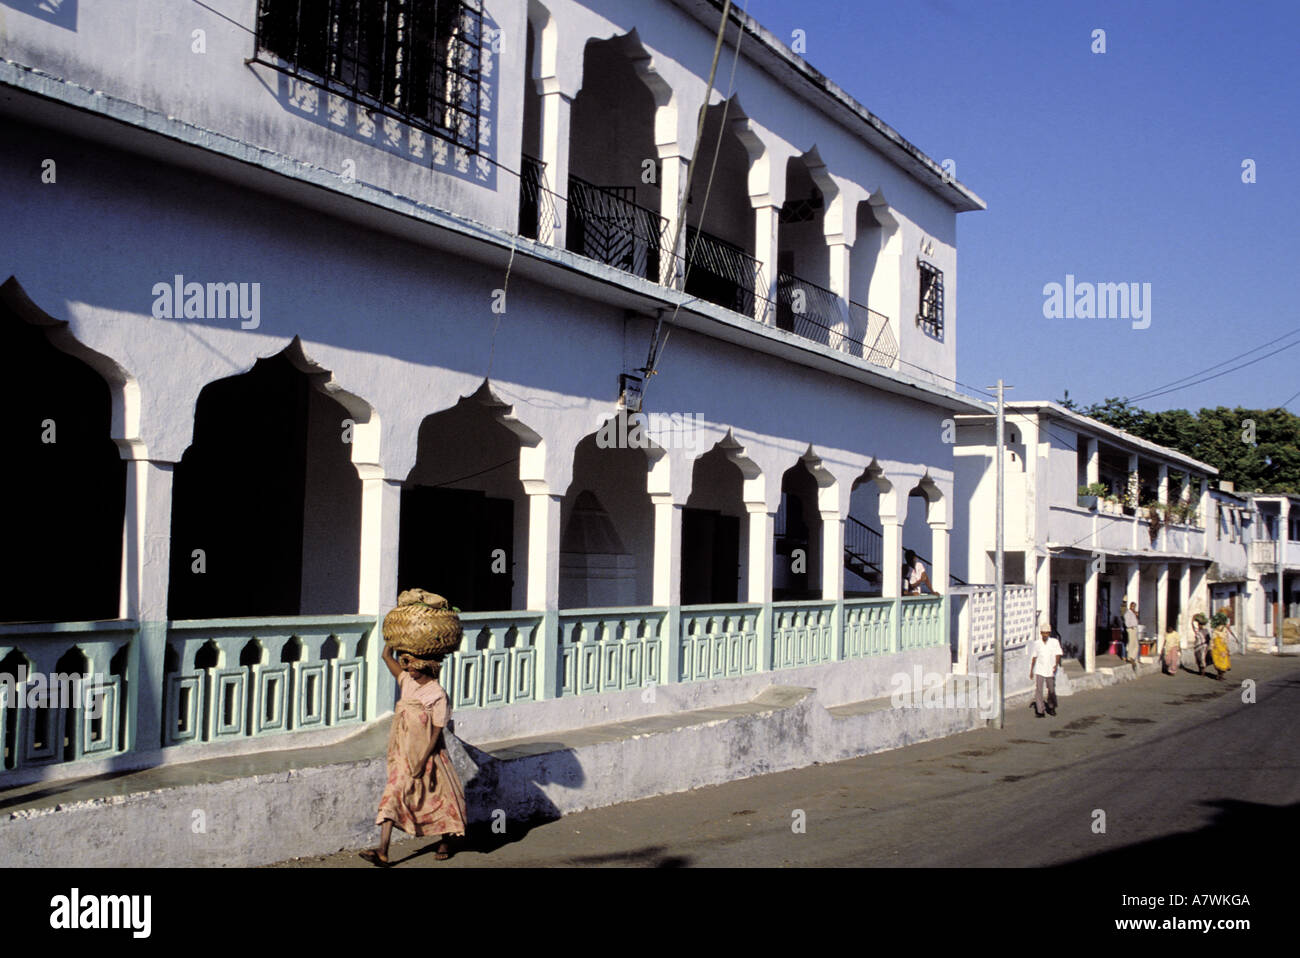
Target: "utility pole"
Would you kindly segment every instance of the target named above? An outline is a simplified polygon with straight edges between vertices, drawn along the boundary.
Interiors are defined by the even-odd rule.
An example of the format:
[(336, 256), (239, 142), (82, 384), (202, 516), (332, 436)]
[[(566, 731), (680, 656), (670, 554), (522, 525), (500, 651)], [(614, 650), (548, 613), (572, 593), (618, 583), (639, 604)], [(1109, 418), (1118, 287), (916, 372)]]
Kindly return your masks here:
[(1003, 380), (999, 379), (996, 385), (997, 394), (996, 442), (995, 573), (994, 672), (995, 676), (997, 708), (994, 723), (997, 729), (1004, 729), (1005, 715), (1004, 645), (1004, 523), (1005, 410)]

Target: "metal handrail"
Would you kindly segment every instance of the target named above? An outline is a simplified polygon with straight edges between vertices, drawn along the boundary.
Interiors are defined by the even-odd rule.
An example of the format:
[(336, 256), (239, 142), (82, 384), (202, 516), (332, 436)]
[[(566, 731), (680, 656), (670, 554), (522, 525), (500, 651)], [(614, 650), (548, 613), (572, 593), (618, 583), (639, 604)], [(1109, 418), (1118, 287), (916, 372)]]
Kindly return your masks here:
[(898, 357), (899, 349), (888, 317), (857, 302), (849, 300), (849, 313), (864, 326), (865, 333), (860, 342), (854, 342), (861, 349), (855, 350), (855, 354), (876, 365), (891, 369)]
[(519, 209), (519, 233), (523, 236), (550, 245), (554, 239), (554, 229), (557, 224), (555, 196), (548, 186), (545, 170), (546, 164), (542, 161), (525, 154), (521, 156)]
[(654, 211), (638, 205), (615, 188), (597, 186), (570, 174), (567, 204), (566, 245), (569, 250), (658, 283), (661, 278), (660, 270), (661, 252), (665, 246), (667, 220)]

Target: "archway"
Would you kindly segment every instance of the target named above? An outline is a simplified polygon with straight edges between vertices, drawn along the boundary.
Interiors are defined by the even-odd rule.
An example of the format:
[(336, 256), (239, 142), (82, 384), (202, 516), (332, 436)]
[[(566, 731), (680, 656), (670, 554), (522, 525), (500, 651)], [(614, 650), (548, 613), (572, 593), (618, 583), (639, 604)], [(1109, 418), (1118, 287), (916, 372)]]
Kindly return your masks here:
[(281, 353), (258, 361), (248, 373), (207, 384), (199, 395), (195, 411), (194, 440), (175, 468), (172, 513), (172, 537), (168, 609), (172, 619), (356, 613), (358, 603), (360, 553), (361, 481), (351, 460), (351, 415), (346, 407), (326, 393), (324, 384), (330, 374), (311, 366), (296, 342)]
[(7, 564), (5, 586), (0, 591), (0, 621), (69, 621), (119, 618), (127, 470), (111, 432), (113, 408), (110, 387), (95, 369), (51, 344), (47, 328), (28, 323), (11, 304), (8, 296), (0, 296), (0, 399), (10, 426), (7, 450), (11, 466), (0, 474), (0, 496), (10, 506), (5, 523), (5, 546), (14, 560)]

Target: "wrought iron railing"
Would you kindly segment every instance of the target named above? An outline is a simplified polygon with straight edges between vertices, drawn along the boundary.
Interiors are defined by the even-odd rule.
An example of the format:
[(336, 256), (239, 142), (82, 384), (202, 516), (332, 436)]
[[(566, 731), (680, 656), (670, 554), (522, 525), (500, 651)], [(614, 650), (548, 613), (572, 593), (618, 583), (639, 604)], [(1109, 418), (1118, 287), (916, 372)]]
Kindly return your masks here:
[(545, 163), (525, 154), (521, 159), (519, 209), (519, 235), (550, 245), (554, 240), (554, 230), (557, 223), (555, 197), (548, 184), (545, 171)]
[(850, 300), (849, 311), (855, 328), (863, 331), (860, 341), (855, 336), (852, 342), (852, 353), (876, 365), (892, 368), (898, 357), (898, 344), (893, 332), (889, 318), (869, 308)]
[(845, 554), (846, 564), (851, 567), (856, 566), (865, 571), (880, 572), (882, 551), (882, 535), (880, 531), (869, 526), (850, 515), (847, 519), (845, 534)]
[(634, 187), (598, 187), (575, 176), (569, 176), (566, 225), (566, 245), (569, 250), (658, 283), (661, 279), (661, 250), (665, 248), (667, 221), (657, 213), (634, 202)]
[(449, 140), (470, 152), (478, 149), (480, 106), (480, 72), (483, 54), (483, 13), (481, 0), (443, 0), (437, 3), (416, 3), (409, 0), (258, 0), (255, 60), (303, 81), (315, 84), (375, 111)]
[(777, 327), (805, 338), (849, 353), (848, 322), (846, 311), (840, 298), (831, 291), (788, 273), (780, 272), (778, 276)]
[[(689, 266), (684, 267), (674, 259), (674, 264), (686, 272), (684, 292), (747, 316), (763, 320), (770, 305), (763, 292), (766, 288), (764, 265), (740, 247), (693, 227), (688, 227), (685, 250), (686, 262)], [(765, 307), (762, 311), (756, 310), (756, 302)], [(664, 282), (669, 282), (676, 277), (669, 276)]]

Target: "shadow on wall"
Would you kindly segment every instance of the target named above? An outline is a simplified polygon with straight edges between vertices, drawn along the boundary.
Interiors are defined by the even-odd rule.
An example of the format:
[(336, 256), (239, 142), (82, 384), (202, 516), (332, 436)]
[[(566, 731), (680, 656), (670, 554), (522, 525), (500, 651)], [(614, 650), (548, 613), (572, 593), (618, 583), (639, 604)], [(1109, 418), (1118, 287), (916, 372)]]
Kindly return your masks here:
[[(478, 153), (472, 153), (444, 138), (424, 132), (308, 81), (277, 71), (273, 93), (284, 110), (356, 141), (416, 164), (493, 191), (497, 188), (497, 153), (494, 118), (499, 115), (499, 95), (500, 45), (494, 40), (501, 35), (500, 29), (485, 11), (483, 15), (478, 98)], [(371, 182), (361, 175), (361, 167), (355, 163), (336, 172), (387, 190), (392, 184)], [(11, 5), (21, 4), (23, 0), (0, 0)]]
[(563, 814), (538, 785), (556, 785), (570, 789), (580, 788), (586, 780), (582, 767), (571, 750), (559, 743), (539, 743), (529, 746), (536, 754), (510, 760), (498, 759), (450, 734), (448, 738), (448, 749), (451, 760), (465, 787), (468, 816), (471, 823), (486, 822), (490, 826), (496, 813), (496, 820), (503, 821), (500, 812), (504, 812), (505, 834), (490, 831), (494, 839), (502, 843), (520, 838), (517, 828), (520, 824), (540, 823), (559, 819)]
[(77, 30), (78, 0), (0, 0), (0, 4), (74, 32)]

